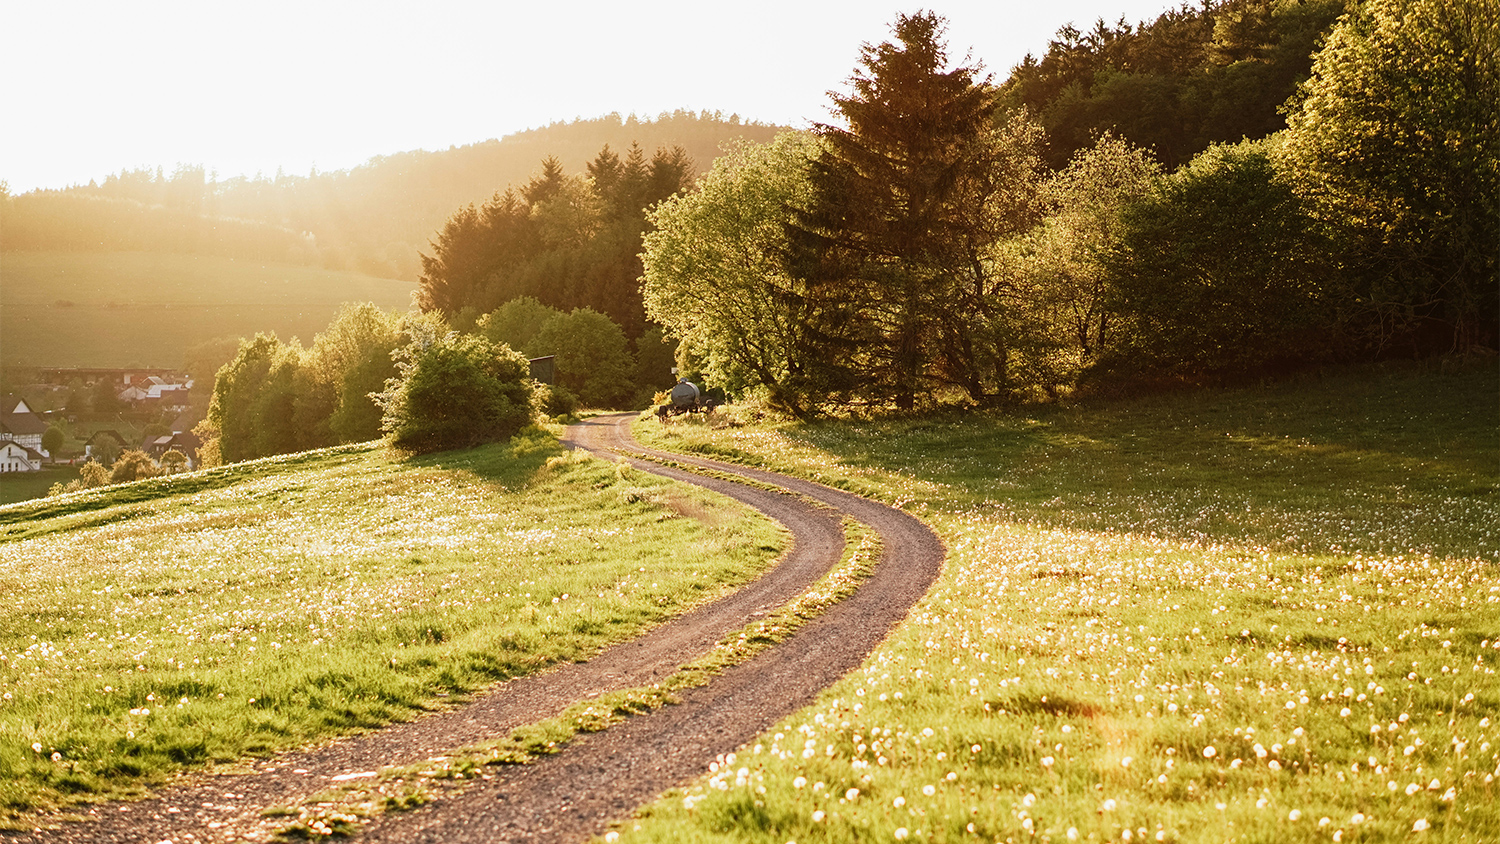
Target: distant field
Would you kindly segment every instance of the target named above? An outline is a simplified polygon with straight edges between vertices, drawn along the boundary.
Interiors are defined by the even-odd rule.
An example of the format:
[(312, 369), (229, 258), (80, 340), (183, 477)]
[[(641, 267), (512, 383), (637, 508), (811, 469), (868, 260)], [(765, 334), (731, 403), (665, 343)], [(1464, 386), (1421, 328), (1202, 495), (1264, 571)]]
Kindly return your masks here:
[(181, 366), (185, 349), (206, 340), (226, 336), (249, 336), (258, 331), (274, 331), (283, 339), (296, 336), (306, 341), (326, 326), (341, 302), (370, 301), (384, 308), (408, 308), (413, 285), (402, 281), (308, 267), (244, 261), (214, 257), (156, 253), (6, 253), (0, 254), (0, 363), (12, 365), (69, 366)]

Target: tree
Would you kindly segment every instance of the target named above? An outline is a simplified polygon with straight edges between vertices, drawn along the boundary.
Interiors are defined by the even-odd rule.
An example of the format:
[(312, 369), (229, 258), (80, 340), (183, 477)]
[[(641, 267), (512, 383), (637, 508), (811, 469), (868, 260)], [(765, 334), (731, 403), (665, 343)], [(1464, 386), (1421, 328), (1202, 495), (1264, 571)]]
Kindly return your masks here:
[(1150, 196), (1124, 209), (1119, 235), (1104, 256), (1113, 327), (1107, 340), (1107, 368), (1163, 372), (1188, 377), (1209, 373), (1237, 373), (1304, 363), (1326, 355), (1336, 344), (1327, 292), (1322, 287), (1321, 249), (1303, 203), (1274, 166), (1268, 140), (1213, 146), (1163, 181)]
[(301, 349), (284, 346), (273, 334), (257, 334), (253, 339), (243, 340), (234, 359), (218, 371), (206, 421), (222, 462), (228, 463), (297, 450), (293, 401), (296, 370)]
[(66, 433), (59, 425), (50, 425), (43, 434), (41, 444), (43, 450), (55, 461), (66, 440)]
[(573, 393), (584, 406), (600, 408), (620, 407), (631, 399), (634, 364), (623, 331), (609, 317), (589, 309), (576, 309), (568, 314), (558, 314), (548, 319), (526, 346), (526, 353), (532, 357), (555, 356), (555, 383)]
[(308, 397), (299, 395), (298, 422), (308, 446), (367, 441), (380, 437), (381, 411), (370, 396), (383, 389), (386, 381), (397, 374), (392, 354), (402, 343), (402, 317), (367, 302), (343, 305), (328, 327), (316, 336), (303, 361), (303, 369)]
[(897, 17), (894, 42), (865, 46), (848, 95), (834, 95), (834, 104), (848, 128), (822, 123), (814, 129), (826, 145), (809, 172), (812, 200), (796, 217), (790, 233), (796, 273), (806, 286), (810, 338), (815, 348), (804, 359), (827, 362), (818, 380), (831, 392), (912, 408), (919, 394), (955, 386), (977, 401), (985, 401), (1004, 377), (1006, 346), (996, 332), (996, 280), (982, 258), (1002, 235), (1029, 227), (1039, 164), (1034, 151), (1039, 136), (1023, 122), (1009, 121), (996, 129), (997, 95), (975, 66), (947, 69), (943, 18), (927, 12)]
[(160, 473), (155, 463), (150, 455), (140, 450), (128, 450), (121, 455), (111, 468), (110, 477), (110, 483), (123, 483), (146, 478), (154, 477)]
[(1500, 276), (1496, 246), (1500, 241), (1500, 94), (1500, 4), (1493, 0), (1368, 0), (1340, 21), (1320, 53), (1289, 117), (1283, 155), (1301, 193), (1310, 199), (1319, 218), (1348, 241), (1353, 298), (1368, 314), (1383, 344), (1402, 336), (1418, 351), (1464, 350), (1474, 343), (1494, 344), (1500, 336)]
[(789, 209), (809, 202), (808, 164), (823, 147), (815, 136), (803, 132), (786, 132), (767, 145), (742, 144), (729, 148), (693, 191), (662, 202), (650, 215), (654, 230), (644, 238), (642, 290), (648, 316), (681, 340), (683, 352), (708, 379), (735, 394), (752, 387), (764, 389), (773, 406), (802, 415), (806, 411), (800, 385), (804, 369), (800, 358), (803, 296), (787, 262)]
[(1121, 236), (1123, 209), (1151, 194), (1160, 178), (1160, 169), (1148, 152), (1114, 136), (1103, 136), (1094, 145), (1079, 152), (1065, 169), (1048, 181), (1041, 195), (1046, 210), (1044, 219), (1035, 229), (1007, 243), (996, 255), (997, 273), (1012, 279), (1006, 296), (1014, 346), (1013, 385), (1038, 389), (1052, 397), (1073, 386), (1085, 368), (1096, 361), (1101, 350), (1107, 347), (1111, 319), (1109, 277), (1102, 259)]
[(476, 331), (494, 342), (503, 343), (516, 350), (524, 349), (537, 334), (548, 320), (563, 313), (557, 309), (543, 304), (534, 298), (522, 296), (512, 300), (480, 318), (476, 326)]
[(187, 470), (189, 461), (186, 455), (174, 448), (167, 451), (162, 455), (160, 463), (163, 474), (176, 474)]
[(104, 466), (112, 466), (121, 454), (121, 444), (111, 437), (98, 437), (89, 448), (91, 458)]
[(420, 453), (466, 447), (510, 438), (532, 419), (532, 397), (527, 360), (515, 352), (475, 334), (442, 333), (433, 325), (421, 323), (414, 326), (412, 340), (397, 353), (398, 375), (377, 398), (383, 410), (382, 427), (395, 446)]
[(119, 412), (125, 408), (125, 403), (119, 399), (116, 383), (107, 377), (100, 377), (94, 383), (91, 390), (90, 409), (97, 414), (106, 414)]
[(679, 343), (667, 337), (660, 326), (652, 325), (645, 330), (637, 342), (635, 381), (640, 395), (635, 404), (642, 406), (649, 405), (656, 393), (674, 385), (673, 369), (676, 364)]

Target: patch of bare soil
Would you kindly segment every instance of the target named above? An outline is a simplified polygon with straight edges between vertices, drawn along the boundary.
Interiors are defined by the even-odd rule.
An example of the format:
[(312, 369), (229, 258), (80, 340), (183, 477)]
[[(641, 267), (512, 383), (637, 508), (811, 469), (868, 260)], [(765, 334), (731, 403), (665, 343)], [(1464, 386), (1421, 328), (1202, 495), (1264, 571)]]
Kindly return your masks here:
[[(680, 696), (681, 702), (574, 740), (562, 751), (529, 764), (490, 768), (487, 777), (414, 811), (384, 814), (364, 831), (362, 840), (398, 842), (578, 841), (597, 834), (661, 792), (699, 776), (718, 755), (736, 749), (782, 717), (811, 702), (817, 693), (857, 666), (924, 593), (939, 573), (945, 550), (930, 529), (902, 511), (803, 480), (719, 462), (657, 452), (659, 458), (734, 475), (794, 493), (787, 494), (626, 457), (636, 468), (712, 489), (755, 507), (792, 530), (793, 548), (776, 568), (735, 593), (660, 627), (641, 638), (609, 649), (590, 660), (496, 685), (468, 705), (259, 764), (256, 773), (192, 777), (148, 800), (102, 804), (88, 809), (89, 820), (3, 838), (28, 842), (193, 842), (253, 840), (266, 837), (265, 807), (288, 804), (327, 788), (338, 777), (421, 761), (467, 744), (503, 737), (516, 727), (553, 716), (571, 704), (603, 692), (649, 685), (709, 650), (719, 638), (796, 597), (839, 561), (844, 546), (839, 514), (851, 516), (879, 534), (884, 551), (870, 578), (855, 594), (805, 626), (790, 639)], [(603, 455), (615, 449), (646, 454), (628, 435), (629, 415), (591, 419), (569, 430), (569, 443)]]

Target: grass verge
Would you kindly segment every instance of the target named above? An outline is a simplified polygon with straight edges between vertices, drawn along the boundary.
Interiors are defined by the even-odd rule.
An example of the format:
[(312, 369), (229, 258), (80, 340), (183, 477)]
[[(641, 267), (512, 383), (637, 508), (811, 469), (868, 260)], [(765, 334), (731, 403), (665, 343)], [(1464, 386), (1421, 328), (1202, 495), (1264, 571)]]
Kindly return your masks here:
[(786, 540), (780, 528), (731, 501), (614, 464), (564, 452), (552, 434), (531, 430), (510, 443), (410, 460), (369, 443), (0, 508), (0, 816), (9, 818), (130, 792), (180, 770), (271, 753), (396, 720), (455, 700), (492, 682), (594, 653), (753, 577), (777, 557)]
[(861, 670), (684, 789), (648, 807), (608, 838), (626, 841), (1272, 841), (1495, 840), (1500, 837), (1500, 679), (1500, 470), (1493, 366), (1443, 373), (1387, 366), (1262, 388), (1006, 415), (747, 427), (637, 426), (643, 442), (748, 460), (897, 502), (923, 515), (951, 548), (943, 579)]
[(675, 701), (678, 692), (705, 685), (726, 668), (740, 664), (794, 635), (799, 628), (854, 592), (870, 574), (881, 552), (878, 538), (857, 522), (845, 521), (846, 547), (840, 563), (801, 595), (765, 617), (720, 640), (709, 653), (685, 665), (657, 685), (614, 691), (574, 704), (555, 717), (519, 727), (504, 739), (461, 748), (419, 763), (351, 774), (341, 786), (315, 794), (295, 805), (277, 807), (264, 815), (263, 831), (287, 839), (314, 838), (332, 834), (349, 835), (382, 813), (413, 809), (432, 801), (441, 793), (450, 795), (481, 778), (487, 779), (486, 766), (529, 763), (541, 757), (561, 752), (577, 734), (601, 731), (633, 715), (642, 714)]

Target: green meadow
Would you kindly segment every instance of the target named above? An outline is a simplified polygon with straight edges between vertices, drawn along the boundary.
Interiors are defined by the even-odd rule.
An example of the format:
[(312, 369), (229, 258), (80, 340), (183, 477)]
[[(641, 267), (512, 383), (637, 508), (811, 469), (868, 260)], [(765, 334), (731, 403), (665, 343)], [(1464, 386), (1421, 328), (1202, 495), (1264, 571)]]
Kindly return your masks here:
[(307, 341), (326, 327), (342, 302), (370, 301), (384, 308), (404, 310), (410, 306), (411, 283), (348, 272), (197, 255), (136, 252), (100, 253), (0, 252), (0, 361), (12, 366), (181, 366), (186, 348), (210, 339), (247, 336), (273, 331), (285, 340), (295, 336)]
[(730, 501), (610, 463), (564, 452), (553, 434), (530, 428), (511, 443), (411, 459), (373, 443), (279, 457), (0, 508), (0, 819), (137, 790), (178, 771), (257, 757), (390, 722), (454, 702), (478, 688), (561, 661), (585, 658), (754, 577), (776, 557), (785, 540), (780, 528)]
[(1489, 361), (1448, 371), (1397, 365), (1325, 374), (1279, 385), (1008, 414), (812, 424), (639, 422), (637, 436), (651, 444), (766, 465), (897, 503), (933, 524), (951, 552), (941, 581), (864, 667), (686, 788), (671, 793), (607, 835), (610, 841), (1304, 841), (1495, 841), (1500, 832), (1500, 423), (1496, 367)]

